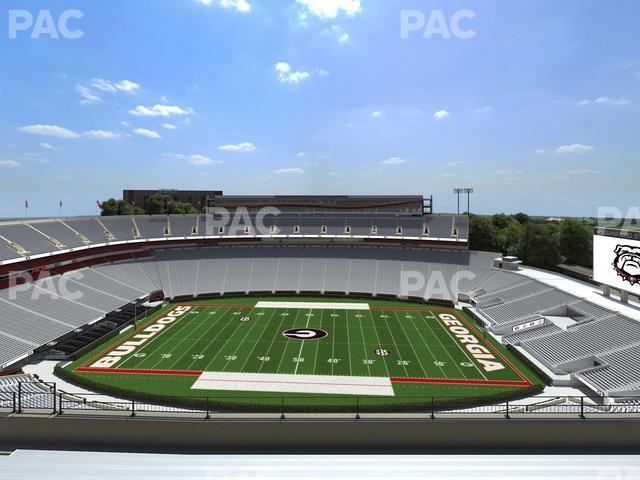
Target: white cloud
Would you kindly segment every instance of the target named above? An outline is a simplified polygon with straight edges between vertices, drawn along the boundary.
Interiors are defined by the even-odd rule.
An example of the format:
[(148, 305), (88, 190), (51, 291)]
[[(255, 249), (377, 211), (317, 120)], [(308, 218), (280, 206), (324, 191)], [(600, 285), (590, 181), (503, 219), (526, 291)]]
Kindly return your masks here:
[(574, 144), (568, 145), (561, 146), (556, 149), (555, 153), (559, 155), (572, 154), (582, 154), (590, 152), (594, 150), (594, 146), (579, 144)]
[(233, 9), (239, 12), (246, 13), (251, 11), (251, 5), (245, 0), (196, 0), (196, 2), (206, 6), (210, 6), (215, 3), (219, 5), (224, 8)]
[(12, 168), (19, 167), (20, 165), (17, 161), (13, 160), (0, 160), (0, 168)]
[(596, 175), (601, 174), (601, 172), (596, 170), (585, 168), (580, 168), (582, 169), (577, 169), (567, 172), (569, 176), (583, 176)]
[(340, 44), (348, 43), (350, 39), (350, 35), (344, 31), (340, 25), (332, 25), (323, 31), (323, 34), (332, 38)]
[(452, 160), (444, 164), (445, 169), (446, 168), (459, 168), (468, 165), (468, 162), (464, 160)]
[(296, 84), (310, 77), (310, 73), (303, 71), (293, 71), (288, 63), (282, 62), (278, 62), (274, 67), (277, 73), (279, 81), (283, 83)]
[(19, 127), (19, 130), (25, 133), (37, 135), (49, 136), (66, 139), (72, 139), (79, 138), (80, 134), (71, 130), (61, 127), (54, 125), (38, 124)]
[(370, 116), (373, 118), (378, 118), (382, 117), (383, 113), (379, 111), (375, 111), (370, 114)]
[(23, 156), (23, 159), (27, 161), (33, 161), (39, 163), (49, 163), (50, 161), (48, 158), (44, 157), (39, 153), (35, 152), (25, 152)]
[(547, 153), (546, 150), (542, 149), (536, 149), (535, 151), (534, 149), (534, 154), (539, 155), (543, 155)]
[(105, 92), (114, 93), (120, 91), (128, 93), (133, 93), (138, 90), (139, 90), (140, 86), (138, 83), (133, 82), (129, 80), (123, 80), (115, 83), (101, 78), (96, 78), (91, 81), (91, 87)]
[(121, 121), (120, 124), (121, 125), (125, 127), (129, 127), (130, 125), (130, 123), (125, 121)]
[(442, 120), (446, 118), (451, 116), (451, 115), (448, 111), (443, 109), (438, 111), (433, 114), (433, 118), (437, 120)]
[(406, 163), (406, 159), (405, 159), (398, 157), (392, 157), (387, 159), (380, 162), (380, 164), (385, 165), (400, 165)]
[(115, 132), (102, 130), (91, 130), (87, 131), (82, 134), (86, 137), (96, 139), (116, 139), (121, 138), (121, 135)]
[(238, 144), (234, 144), (222, 145), (218, 147), (218, 150), (229, 152), (235, 152), (244, 153), (254, 151), (258, 148), (253, 143), (249, 142), (243, 142)]
[(192, 115), (195, 112), (190, 108), (184, 108), (176, 106), (157, 104), (151, 107), (147, 107), (142, 105), (137, 106), (135, 109), (129, 111), (130, 114), (136, 116), (159, 117), (184, 116)]
[(83, 105), (91, 105), (102, 102), (104, 101), (101, 98), (93, 93), (89, 88), (81, 85), (77, 85), (76, 90), (80, 95), (82, 99), (81, 99), (80, 103)]
[(351, 16), (361, 12), (362, 9), (360, 0), (296, 0), (297, 4), (301, 5), (304, 10), (304, 17), (307, 14), (311, 14), (324, 19), (337, 17), (341, 13)]
[(499, 170), (491, 171), (489, 175), (493, 176), (502, 177), (517, 177), (522, 176), (524, 172), (520, 170), (515, 171), (504, 169)]
[(139, 136), (141, 136), (154, 139), (161, 139), (162, 137), (159, 133), (153, 130), (149, 129), (142, 128), (138, 128), (133, 131), (133, 133)]
[(127, 92), (128, 93), (132, 93), (136, 91), (140, 88), (140, 85), (134, 82), (127, 80), (122, 80), (122, 81), (115, 84), (116, 88), (121, 91)]
[(303, 158), (307, 156), (307, 154), (306, 153), (301, 151), (302, 152), (298, 152), (296, 155), (297, 158)]
[(72, 180), (72, 176), (68, 174), (62, 174), (57, 176), (57, 179), (63, 181), (70, 181)]
[(280, 169), (277, 169), (273, 171), (274, 173), (279, 174), (303, 174), (304, 170), (300, 168), (284, 168)]
[(40, 143), (39, 146), (41, 148), (47, 150), (55, 151), (59, 149), (58, 148), (48, 143)]
[(493, 110), (492, 107), (488, 106), (482, 106), (484, 107), (480, 107), (474, 110), (474, 113), (488, 113), (492, 111)]
[(169, 130), (174, 130), (178, 127), (170, 123), (165, 123), (161, 125), (163, 126), (162, 127)]
[(606, 96), (602, 96), (594, 99), (586, 99), (581, 101), (576, 104), (579, 106), (600, 105), (611, 106), (624, 106), (629, 104), (630, 100), (624, 97), (620, 97), (616, 99)]
[(196, 154), (192, 155), (178, 154), (164, 154), (165, 157), (168, 157), (176, 160), (185, 161), (190, 164), (197, 166), (204, 166), (214, 164), (220, 164), (224, 162), (213, 159), (204, 155)]

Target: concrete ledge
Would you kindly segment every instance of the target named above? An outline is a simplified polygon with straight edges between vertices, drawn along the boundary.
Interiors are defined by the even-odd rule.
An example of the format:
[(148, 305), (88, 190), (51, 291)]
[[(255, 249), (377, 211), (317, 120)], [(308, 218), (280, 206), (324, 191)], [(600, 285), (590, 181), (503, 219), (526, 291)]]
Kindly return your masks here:
[(0, 418), (0, 450), (11, 450), (19, 448), (65, 450), (179, 453), (449, 453), (518, 453), (523, 454), (546, 453), (640, 453), (640, 421), (626, 420), (548, 420), (544, 419), (480, 420), (460, 419), (434, 420), (326, 420), (290, 419), (279, 421), (274, 419), (252, 420), (166, 420), (135, 418), (120, 418), (104, 419), (56, 417), (13, 416)]

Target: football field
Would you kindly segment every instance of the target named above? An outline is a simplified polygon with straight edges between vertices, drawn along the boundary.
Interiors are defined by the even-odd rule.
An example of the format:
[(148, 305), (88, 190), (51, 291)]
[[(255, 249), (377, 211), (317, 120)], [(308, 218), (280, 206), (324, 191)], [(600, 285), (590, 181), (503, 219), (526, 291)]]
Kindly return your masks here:
[(486, 391), (503, 388), (514, 389), (533, 386), (532, 381), (507, 351), (485, 337), (485, 333), (461, 313), (453, 309), (412, 305), (386, 306), (371, 305), (365, 301), (331, 302), (267, 301), (191, 302), (171, 305), (73, 364), (71, 368), (76, 374), (102, 379), (111, 384), (118, 378), (131, 385), (140, 380), (142, 385), (152, 377), (155, 384), (169, 378), (180, 378), (182, 388), (170, 390), (167, 394), (203, 396), (229, 392), (294, 394), (396, 396), (407, 393), (400, 387), (412, 385), (414, 394), (427, 393), (426, 386), (476, 387)]

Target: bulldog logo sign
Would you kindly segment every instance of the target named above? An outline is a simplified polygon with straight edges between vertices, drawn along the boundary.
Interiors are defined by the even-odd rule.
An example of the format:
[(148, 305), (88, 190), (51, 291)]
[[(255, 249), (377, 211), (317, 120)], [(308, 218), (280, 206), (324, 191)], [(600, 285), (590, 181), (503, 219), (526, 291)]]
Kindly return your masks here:
[(618, 245), (615, 249), (615, 253), (616, 255), (613, 264), (613, 266), (618, 275), (625, 281), (629, 282), (632, 286), (636, 285), (640, 285), (640, 248), (627, 245)]

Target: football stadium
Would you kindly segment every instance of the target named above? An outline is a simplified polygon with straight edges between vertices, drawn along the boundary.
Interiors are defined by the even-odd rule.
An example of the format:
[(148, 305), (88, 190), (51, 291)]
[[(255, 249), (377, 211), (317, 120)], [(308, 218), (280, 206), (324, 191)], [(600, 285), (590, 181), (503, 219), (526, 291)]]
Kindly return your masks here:
[(7, 0), (0, 43), (5, 75), (0, 76), (0, 480), (47, 477), (51, 480), (181, 478), (289, 479), (512, 478), (524, 471), (526, 478), (640, 479), (640, 83), (639, 0), (509, 0)]
[[(638, 412), (640, 322), (632, 298), (638, 283), (637, 232), (611, 229), (595, 230), (594, 248), (598, 256), (594, 276), (600, 287), (556, 273), (523, 267), (517, 258), (469, 249), (469, 216), (434, 213), (432, 196), (219, 196), (207, 199), (207, 209), (196, 215), (128, 215), (7, 221), (0, 223), (1, 270), (0, 323), (0, 408), (12, 415), (44, 412), (61, 417), (122, 417), (215, 418), (220, 415), (264, 415), (281, 420), (299, 415), (340, 415), (358, 419), (371, 415), (418, 415), (423, 418), (492, 416), (500, 418), (556, 416), (574, 418), (633, 418)], [(614, 300), (612, 288), (622, 293)]]

